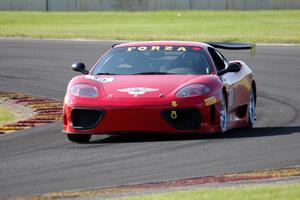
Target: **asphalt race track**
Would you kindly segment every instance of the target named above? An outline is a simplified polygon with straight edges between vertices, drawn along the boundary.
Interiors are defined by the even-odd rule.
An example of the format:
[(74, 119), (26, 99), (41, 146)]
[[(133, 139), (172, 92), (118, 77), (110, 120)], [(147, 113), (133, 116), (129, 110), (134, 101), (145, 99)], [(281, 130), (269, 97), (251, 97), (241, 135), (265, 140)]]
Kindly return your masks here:
[[(223, 53), (233, 59), (242, 59), (253, 68), (257, 80), (258, 94), (257, 121), (254, 130), (237, 130), (229, 132), (225, 137), (209, 136), (181, 135), (177, 136), (147, 135), (142, 134), (119, 136), (94, 136), (90, 144), (76, 144), (70, 143), (61, 131), (61, 123), (47, 125), (8, 135), (0, 135), (0, 197), (22, 195), (26, 195), (56, 191), (98, 188), (148, 182), (153, 182), (183, 178), (222, 174), (232, 172), (239, 172), (300, 165), (300, 46), (257, 46), (257, 56), (252, 58), (247, 51), (227, 52)], [(0, 44), (0, 90), (19, 92), (54, 98), (62, 101), (68, 81), (77, 74), (68, 67), (75, 61), (84, 61), (88, 66), (92, 66), (100, 55), (104, 53), (111, 46), (112, 42), (39, 40), (11, 40), (1, 39)]]

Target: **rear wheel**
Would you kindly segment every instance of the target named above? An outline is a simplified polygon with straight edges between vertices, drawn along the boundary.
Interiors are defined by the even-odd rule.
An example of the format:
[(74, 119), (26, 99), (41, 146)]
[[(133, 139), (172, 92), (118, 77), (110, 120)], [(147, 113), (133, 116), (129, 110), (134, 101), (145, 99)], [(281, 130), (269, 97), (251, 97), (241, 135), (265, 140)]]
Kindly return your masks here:
[(227, 108), (225, 95), (226, 94), (222, 93), (221, 100), (220, 118), (220, 131), (221, 133), (225, 133), (227, 129)]
[(88, 143), (91, 137), (91, 134), (67, 134), (68, 139), (73, 142), (80, 143)]
[(251, 128), (252, 128), (255, 120), (255, 98), (253, 88), (251, 88), (249, 96), (248, 112), (248, 127)]

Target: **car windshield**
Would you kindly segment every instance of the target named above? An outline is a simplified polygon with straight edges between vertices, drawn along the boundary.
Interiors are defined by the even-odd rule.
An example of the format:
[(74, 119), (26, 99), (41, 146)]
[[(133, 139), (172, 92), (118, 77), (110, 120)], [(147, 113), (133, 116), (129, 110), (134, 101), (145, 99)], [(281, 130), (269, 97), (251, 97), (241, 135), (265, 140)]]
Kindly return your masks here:
[(177, 46), (132, 46), (128, 47), (118, 47), (113, 49), (104, 56), (95, 66), (92, 71), (92, 74), (105, 75), (149, 75), (154, 74), (158, 75), (169, 74), (210, 74), (211, 72), (209, 63), (207, 57), (207, 55), (203, 49), (199, 47)]

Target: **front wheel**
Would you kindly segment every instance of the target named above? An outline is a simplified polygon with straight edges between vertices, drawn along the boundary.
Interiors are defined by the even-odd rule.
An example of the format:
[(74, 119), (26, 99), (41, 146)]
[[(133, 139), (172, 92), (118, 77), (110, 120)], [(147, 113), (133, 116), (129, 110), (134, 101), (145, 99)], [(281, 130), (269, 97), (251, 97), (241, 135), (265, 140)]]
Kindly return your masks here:
[(253, 88), (251, 88), (249, 96), (248, 112), (248, 126), (246, 127), (252, 128), (255, 120), (255, 100)]
[(88, 143), (91, 137), (91, 134), (67, 134), (67, 136), (69, 140), (69, 141), (79, 143)]
[(221, 100), (220, 118), (220, 131), (221, 133), (225, 133), (227, 129), (227, 108), (225, 95), (226, 94), (222, 93)]

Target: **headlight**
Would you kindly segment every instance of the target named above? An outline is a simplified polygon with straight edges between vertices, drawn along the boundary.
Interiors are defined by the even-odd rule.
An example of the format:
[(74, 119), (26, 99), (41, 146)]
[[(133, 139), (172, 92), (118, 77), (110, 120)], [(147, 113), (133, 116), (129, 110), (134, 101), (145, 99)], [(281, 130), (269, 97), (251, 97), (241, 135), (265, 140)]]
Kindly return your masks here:
[(187, 86), (186, 86), (182, 88), (176, 93), (176, 97), (191, 97), (200, 96), (209, 93), (210, 91), (209, 87), (203, 84), (192, 84)]
[(94, 98), (98, 97), (99, 94), (97, 88), (93, 86), (86, 84), (79, 84), (72, 86), (70, 91), (72, 95), (81, 97), (90, 98)]

